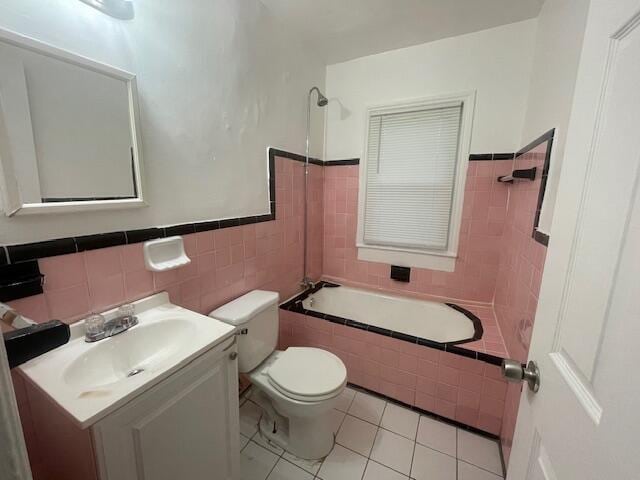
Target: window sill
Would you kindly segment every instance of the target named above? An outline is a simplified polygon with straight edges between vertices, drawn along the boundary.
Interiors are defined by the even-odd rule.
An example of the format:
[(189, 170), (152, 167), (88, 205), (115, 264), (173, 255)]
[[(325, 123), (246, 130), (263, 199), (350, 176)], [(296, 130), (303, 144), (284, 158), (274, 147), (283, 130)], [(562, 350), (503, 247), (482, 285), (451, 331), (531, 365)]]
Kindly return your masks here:
[(375, 247), (366, 245), (358, 244), (358, 259), (360, 260), (383, 263), (416, 268), (424, 268), (448, 272), (453, 272), (455, 268), (455, 263), (457, 255), (451, 252), (444, 252), (440, 254), (415, 252), (385, 247)]

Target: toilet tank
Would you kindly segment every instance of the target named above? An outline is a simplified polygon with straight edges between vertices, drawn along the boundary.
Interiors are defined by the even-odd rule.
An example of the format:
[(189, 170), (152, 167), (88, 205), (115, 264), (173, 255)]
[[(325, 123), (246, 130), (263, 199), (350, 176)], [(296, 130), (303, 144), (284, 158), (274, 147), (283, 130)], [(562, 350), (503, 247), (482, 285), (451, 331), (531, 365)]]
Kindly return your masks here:
[(277, 344), (279, 328), (278, 306), (279, 296), (277, 292), (254, 290), (226, 304), (211, 312), (209, 316), (234, 326), (238, 335), (238, 367), (240, 373), (247, 373), (255, 368), (275, 350)]

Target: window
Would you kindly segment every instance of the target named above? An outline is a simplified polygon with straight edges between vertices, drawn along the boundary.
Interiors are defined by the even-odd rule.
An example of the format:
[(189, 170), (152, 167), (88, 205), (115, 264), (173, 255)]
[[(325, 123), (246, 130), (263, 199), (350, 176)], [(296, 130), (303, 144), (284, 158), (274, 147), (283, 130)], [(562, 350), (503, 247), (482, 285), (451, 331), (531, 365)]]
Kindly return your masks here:
[[(360, 258), (414, 266), (452, 270), (457, 247), (469, 138), (469, 128), (473, 105), (473, 95), (469, 94), (398, 105), (369, 109), (367, 116), (366, 150), (361, 173), (361, 189), (358, 245)], [(427, 256), (442, 257), (431, 262)]]

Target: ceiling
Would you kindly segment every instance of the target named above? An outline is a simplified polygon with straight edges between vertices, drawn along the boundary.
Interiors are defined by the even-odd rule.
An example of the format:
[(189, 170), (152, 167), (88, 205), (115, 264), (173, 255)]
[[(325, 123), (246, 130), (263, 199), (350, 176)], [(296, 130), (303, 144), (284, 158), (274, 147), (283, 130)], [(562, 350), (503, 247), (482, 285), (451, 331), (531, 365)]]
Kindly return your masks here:
[(308, 42), (329, 65), (359, 57), (481, 30), (536, 17), (544, 0), (261, 0), (266, 7), (289, 28), (293, 29)]

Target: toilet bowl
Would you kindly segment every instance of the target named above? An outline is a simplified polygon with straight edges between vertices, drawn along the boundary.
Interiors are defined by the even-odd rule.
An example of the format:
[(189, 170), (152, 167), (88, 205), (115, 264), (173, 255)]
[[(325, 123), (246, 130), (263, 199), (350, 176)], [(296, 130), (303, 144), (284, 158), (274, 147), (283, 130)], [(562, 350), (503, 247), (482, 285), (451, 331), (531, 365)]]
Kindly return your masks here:
[(345, 387), (347, 378), (346, 369), (342, 361), (332, 353), (318, 348), (304, 347), (291, 347), (283, 351), (276, 350), (278, 330), (278, 293), (255, 290), (211, 312), (210, 316), (235, 326), (238, 337), (238, 364), (240, 373), (247, 373), (257, 391), (252, 398), (264, 410), (259, 425), (261, 434), (271, 441), (299, 458), (315, 460), (325, 457), (332, 449), (334, 442), (330, 413), (338, 397)]

